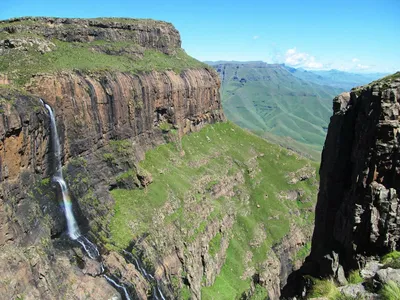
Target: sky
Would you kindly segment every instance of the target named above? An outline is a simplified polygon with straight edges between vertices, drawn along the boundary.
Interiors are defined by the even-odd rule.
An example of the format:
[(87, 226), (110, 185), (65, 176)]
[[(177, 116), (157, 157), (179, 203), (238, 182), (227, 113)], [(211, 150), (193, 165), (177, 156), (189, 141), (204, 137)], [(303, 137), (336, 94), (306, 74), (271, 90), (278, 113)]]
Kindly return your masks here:
[(130, 0), (1, 0), (0, 19), (24, 16), (46, 16), (87, 18), (94, 17), (117, 17), (150, 18), (171, 22), (181, 32), (182, 46), (188, 54), (202, 61), (231, 60), (241, 61), (260, 60), (269, 63), (284, 63), (288, 65), (312, 70), (317, 69), (336, 69), (355, 72), (394, 72), (400, 70), (400, 0), (278, 0), (270, 1), (204, 0), (200, 1), (166, 0), (137, 1)]

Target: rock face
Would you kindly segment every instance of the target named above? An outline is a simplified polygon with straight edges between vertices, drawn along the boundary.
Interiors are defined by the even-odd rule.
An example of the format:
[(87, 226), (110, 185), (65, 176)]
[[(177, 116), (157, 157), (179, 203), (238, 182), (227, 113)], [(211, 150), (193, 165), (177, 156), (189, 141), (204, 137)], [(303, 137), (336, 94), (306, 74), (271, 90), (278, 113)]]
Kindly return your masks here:
[[(66, 70), (55, 73), (35, 74), (25, 86), (14, 87), (14, 82), (7, 79), (7, 74), (0, 74), (0, 112), (0, 247), (1, 257), (0, 294), (10, 298), (39, 299), (120, 299), (120, 294), (101, 276), (98, 262), (90, 260), (82, 254), (80, 247), (65, 236), (65, 217), (56, 192), (49, 179), (52, 174), (50, 148), (50, 126), (47, 112), (39, 100), (41, 98), (52, 107), (55, 113), (61, 144), (65, 177), (70, 189), (74, 212), (83, 233), (100, 246), (107, 242), (107, 225), (113, 212), (113, 200), (108, 191), (121, 184), (145, 187), (151, 182), (151, 177), (138, 171), (124, 182), (116, 182), (116, 176), (128, 170), (136, 169), (136, 163), (144, 157), (145, 151), (188, 133), (201, 129), (204, 125), (224, 120), (219, 93), (220, 82), (217, 74), (207, 68), (187, 68), (179, 73), (169, 70), (133, 74), (116, 71), (94, 71)], [(137, 45), (140, 53), (149, 48), (169, 55), (180, 48), (180, 35), (170, 23), (147, 20), (99, 19), (90, 20), (43, 18), (24, 18), (0, 22), (0, 34), (10, 34), (10, 39), (0, 41), (0, 49), (6, 49), (5, 55), (12, 55), (13, 51), (24, 51), (33, 45), (37, 45), (42, 54), (52, 50), (53, 44), (34, 37), (36, 35), (61, 41), (82, 43), (96, 41), (121, 42), (128, 41)], [(124, 282), (138, 286), (137, 297), (144, 300), (151, 291), (151, 287), (132, 263), (117, 253), (101, 247), (105, 267)], [(33, 35), (27, 38), (11, 37), (15, 33)], [(127, 147), (131, 150), (129, 156), (121, 154)], [(112, 158), (111, 152), (118, 154)]]
[[(320, 188), (316, 210), (315, 227), (312, 242), (312, 250), (300, 273), (316, 276), (333, 276), (338, 278), (343, 270), (346, 272), (363, 266), (369, 257), (381, 255), (399, 248), (400, 230), (400, 207), (398, 192), (400, 187), (399, 130), (400, 72), (375, 82), (366, 86), (354, 89), (349, 93), (344, 93), (335, 98), (333, 104), (334, 113), (331, 119), (322, 157), (320, 173)], [(297, 289), (292, 285), (288, 285), (286, 289), (289, 294)], [(298, 273), (291, 277), (293, 285)]]
[[(5, 21), (0, 21), (0, 32), (15, 33), (33, 34), (42, 36), (49, 40), (56, 39), (67, 42), (90, 42), (99, 40), (104, 41), (119, 42), (128, 41), (133, 42), (139, 46), (149, 49), (155, 49), (167, 54), (175, 49), (181, 47), (181, 41), (179, 33), (172, 24), (162, 21), (116, 18), (81, 19), (59, 18), (35, 17), (26, 17), (24, 18), (17, 18)], [(11, 43), (10, 47), (14, 47)]]
[(219, 94), (219, 81), (217, 76), (214, 72), (204, 69), (186, 70), (179, 75), (171, 71), (159, 72), (153, 72), (149, 74), (135, 75), (120, 73), (109, 73), (98, 76), (91, 76), (67, 73), (56, 76), (36, 76), (27, 89), (34, 94), (38, 95), (53, 107), (56, 113), (58, 126), (63, 127), (65, 146), (64, 152), (66, 156), (76, 156), (103, 146), (105, 141), (112, 139), (121, 139), (132, 138), (136, 140), (139, 149), (145, 151), (150, 147), (164, 142), (163, 132), (169, 129), (176, 128), (180, 135), (200, 129), (205, 124), (213, 123), (224, 119)]

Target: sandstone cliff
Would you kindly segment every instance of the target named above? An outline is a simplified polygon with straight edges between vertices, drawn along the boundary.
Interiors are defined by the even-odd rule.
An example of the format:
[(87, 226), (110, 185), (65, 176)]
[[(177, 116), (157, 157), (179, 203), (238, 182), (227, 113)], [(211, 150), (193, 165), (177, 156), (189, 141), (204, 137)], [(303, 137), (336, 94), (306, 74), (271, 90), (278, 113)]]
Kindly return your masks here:
[(350, 93), (344, 93), (334, 98), (333, 111), (323, 152), (320, 173), (320, 188), (316, 210), (315, 227), (312, 242), (312, 250), (300, 272), (293, 274), (290, 283), (285, 290), (284, 295), (292, 295), (299, 291), (301, 283), (299, 275), (306, 274), (318, 277), (333, 277), (342, 280), (349, 271), (363, 267), (368, 260), (400, 248), (400, 208), (398, 195), (400, 174), (399, 155), (399, 126), (400, 72), (365, 86), (353, 89)]
[[(115, 19), (92, 19), (23, 18), (0, 22), (0, 166), (1, 172), (0, 195), (0, 294), (23, 299), (118, 299), (122, 296), (102, 276), (100, 263), (87, 257), (76, 242), (70, 240), (65, 231), (66, 224), (59, 192), (51, 180), (53, 160), (48, 113), (40, 102), (40, 97), (54, 109), (60, 138), (63, 170), (70, 192), (74, 212), (82, 232), (99, 247), (106, 270), (125, 285), (133, 296), (144, 300), (151, 294), (153, 286), (159, 288), (167, 298), (226, 298), (264, 296), (268, 293), (271, 299), (277, 299), (289, 273), (302, 261), (311, 232), (310, 226), (317, 187), (315, 164), (277, 146), (272, 145), (229, 123), (216, 124), (196, 133), (205, 126), (225, 120), (219, 94), (220, 81), (214, 70), (190, 57), (180, 47), (180, 35), (171, 24), (149, 20)], [(143, 269), (156, 278), (156, 283)]]
[[(185, 59), (192, 60), (185, 56), (175, 57), (180, 50), (180, 35), (171, 24), (149, 20), (109, 19), (85, 20), (45, 18), (26, 18), (0, 22), (1, 81), (0, 94), (1, 115), (0, 126), (1, 207), (0, 212), (1, 281), (0, 293), (11, 298), (38, 299), (57, 299), (63, 297), (80, 300), (84, 296), (96, 299), (120, 298), (120, 294), (101, 277), (98, 263), (88, 260), (64, 234), (65, 223), (62, 210), (49, 180), (52, 162), (49, 153), (49, 117), (39, 98), (52, 106), (55, 112), (62, 146), (63, 162), (74, 202), (74, 210), (85, 233), (98, 242), (107, 235), (107, 225), (112, 214), (113, 200), (108, 191), (117, 185), (115, 177), (129, 168), (136, 168), (135, 164), (144, 157), (145, 151), (169, 140), (171, 130), (179, 137), (187, 133), (201, 129), (204, 125), (224, 120), (218, 89), (220, 84), (216, 73), (200, 64), (187, 63)], [(85, 47), (89, 42), (102, 41), (88, 53), (108, 52), (104, 55), (131, 60), (139, 64), (149, 49), (162, 53), (165, 65), (160, 66), (156, 58), (148, 62), (157, 64), (153, 71), (105, 70), (95, 65), (90, 69), (79, 70), (79, 58), (73, 58), (72, 67), (49, 69), (30, 69), (22, 83), (17, 68), (26, 68), (26, 60), (46, 60), (45, 53), (56, 54), (61, 51), (57, 41), (74, 42), (74, 47)], [(106, 267), (120, 275), (120, 268), (131, 270), (129, 279), (136, 284), (138, 297), (145, 298), (150, 288), (140, 274), (122, 258), (115, 260), (115, 252), (105, 256)], [(128, 140), (132, 150), (128, 157), (117, 157), (111, 165), (105, 157), (111, 150), (110, 140)], [(104, 41), (112, 43), (125, 42), (130, 44), (124, 51), (116, 53), (104, 46)], [(137, 172), (135, 185), (148, 185), (146, 176)], [(181, 61), (179, 72), (174, 68), (174, 58)], [(23, 58), (13, 70), (14, 57)]]

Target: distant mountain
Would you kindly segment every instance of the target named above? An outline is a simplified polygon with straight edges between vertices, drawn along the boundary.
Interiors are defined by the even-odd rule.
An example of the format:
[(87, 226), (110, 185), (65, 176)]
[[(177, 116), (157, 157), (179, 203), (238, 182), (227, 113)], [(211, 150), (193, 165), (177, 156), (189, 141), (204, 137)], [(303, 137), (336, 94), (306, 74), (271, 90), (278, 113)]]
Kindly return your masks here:
[(326, 85), (322, 85), (309, 81), (304, 80), (296, 76), (284, 66), (279, 64), (269, 64), (262, 62), (214, 62), (211, 63), (220, 75), (222, 82), (221, 92), (224, 110), (227, 117), (240, 126), (251, 130), (262, 136), (272, 137), (272, 135), (278, 136), (277, 141), (291, 147), (309, 149), (315, 153), (321, 152), (324, 141), (329, 120), (332, 113), (332, 98), (346, 89)]
[(387, 73), (351, 73), (337, 70), (317, 71), (308, 71), (300, 68), (298, 69), (283, 65), (291, 74), (301, 79), (305, 80), (322, 85), (328, 85), (333, 87), (342, 88), (346, 90), (349, 90), (354, 87), (364, 85), (370, 83), (370, 82), (388, 75)]

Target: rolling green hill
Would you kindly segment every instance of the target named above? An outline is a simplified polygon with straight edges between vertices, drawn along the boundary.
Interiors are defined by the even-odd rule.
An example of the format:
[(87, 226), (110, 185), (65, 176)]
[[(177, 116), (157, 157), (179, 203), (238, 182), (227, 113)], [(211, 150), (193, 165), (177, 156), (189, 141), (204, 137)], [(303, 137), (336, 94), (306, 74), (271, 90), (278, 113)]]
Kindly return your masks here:
[(282, 65), (257, 62), (240, 63), (234, 62), (230, 63), (218, 62), (213, 65), (221, 77), (222, 83), (221, 93), (225, 114), (229, 119), (240, 126), (251, 130), (262, 136), (267, 136), (275, 138), (276, 142), (288, 147), (308, 153), (315, 158), (322, 149), (331, 112), (331, 101), (337, 94), (341, 93), (344, 89), (328, 86), (319, 85), (294, 76)]

